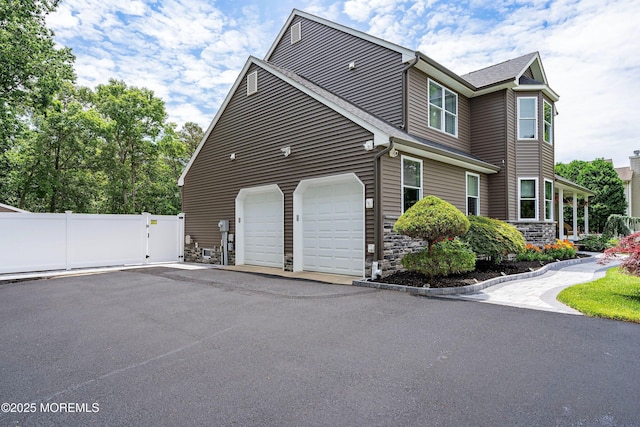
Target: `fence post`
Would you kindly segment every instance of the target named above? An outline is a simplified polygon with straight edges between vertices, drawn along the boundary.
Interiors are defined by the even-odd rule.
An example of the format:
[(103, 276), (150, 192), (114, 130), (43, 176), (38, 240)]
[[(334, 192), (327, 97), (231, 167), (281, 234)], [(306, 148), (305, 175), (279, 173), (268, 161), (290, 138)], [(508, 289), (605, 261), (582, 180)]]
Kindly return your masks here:
[(143, 250), (144, 256), (143, 263), (148, 265), (149, 261), (149, 244), (150, 222), (150, 214), (147, 212), (142, 212), (144, 227)]
[(184, 262), (184, 255), (185, 233), (185, 213), (182, 212), (178, 214), (178, 234), (177, 238), (178, 250), (178, 262)]
[(65, 249), (65, 270), (69, 270), (71, 269), (69, 261), (69, 252), (70, 238), (71, 230), (70, 232), (71, 224), (70, 226), (71, 220), (72, 211), (65, 211), (65, 243), (64, 241)]

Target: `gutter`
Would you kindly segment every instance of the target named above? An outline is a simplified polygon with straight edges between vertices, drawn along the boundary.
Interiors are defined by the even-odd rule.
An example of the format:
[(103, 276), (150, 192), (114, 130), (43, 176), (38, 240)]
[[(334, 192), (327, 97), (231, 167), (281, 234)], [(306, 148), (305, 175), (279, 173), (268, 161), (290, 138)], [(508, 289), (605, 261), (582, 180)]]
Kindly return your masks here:
[(409, 69), (415, 66), (420, 59), (417, 51), (415, 57), (411, 63), (406, 66), (402, 71), (402, 121), (401, 128), (407, 133), (408, 111), (408, 96), (407, 77)]
[(381, 189), (380, 168), (380, 163), (379, 159), (384, 155), (392, 150), (394, 145), (393, 139), (389, 141), (389, 146), (376, 154), (374, 158), (374, 238), (375, 247), (374, 254), (374, 262), (381, 260), (382, 249), (383, 243), (382, 238), (382, 234), (380, 229), (382, 224), (382, 215), (383, 215), (381, 199), (382, 199)]

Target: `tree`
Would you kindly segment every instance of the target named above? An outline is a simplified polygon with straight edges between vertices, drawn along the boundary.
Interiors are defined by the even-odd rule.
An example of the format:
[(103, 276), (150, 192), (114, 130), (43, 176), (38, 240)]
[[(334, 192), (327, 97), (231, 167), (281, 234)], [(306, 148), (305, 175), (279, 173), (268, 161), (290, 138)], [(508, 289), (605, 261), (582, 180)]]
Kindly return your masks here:
[(110, 80), (109, 84), (98, 86), (96, 90), (96, 108), (105, 121), (104, 135), (105, 143), (102, 153), (103, 166), (108, 173), (110, 178), (107, 193), (109, 211), (113, 213), (139, 213), (143, 208), (137, 199), (137, 193), (140, 185), (139, 180), (147, 165), (157, 157), (157, 148), (155, 144), (165, 127), (166, 114), (163, 100), (155, 97), (151, 90), (144, 88), (129, 87), (122, 81)]
[(54, 11), (60, 0), (3, 0), (0, 5), (0, 162), (0, 191), (5, 190), (1, 187), (9, 168), (4, 153), (10, 149), (15, 139), (24, 129), (20, 118), (34, 110), (42, 110), (50, 104), (55, 94), (65, 81), (72, 81), (74, 77), (72, 65), (74, 58), (69, 48), (56, 49), (53, 39), (53, 32), (46, 27), (45, 22), (46, 15)]
[(180, 131), (178, 131), (177, 136), (182, 143), (186, 146), (187, 162), (198, 146), (204, 136), (204, 132), (202, 128), (197, 124), (193, 122), (185, 122)]
[[(623, 184), (611, 163), (602, 159), (597, 159), (591, 162), (579, 160), (575, 160), (567, 164), (558, 163), (555, 167), (556, 173), (586, 188), (595, 193), (589, 204), (589, 218), (590, 228), (599, 232), (603, 230), (608, 217), (613, 214), (624, 214), (626, 207)], [(584, 215), (584, 206), (580, 206), (578, 215), (580, 224)]]

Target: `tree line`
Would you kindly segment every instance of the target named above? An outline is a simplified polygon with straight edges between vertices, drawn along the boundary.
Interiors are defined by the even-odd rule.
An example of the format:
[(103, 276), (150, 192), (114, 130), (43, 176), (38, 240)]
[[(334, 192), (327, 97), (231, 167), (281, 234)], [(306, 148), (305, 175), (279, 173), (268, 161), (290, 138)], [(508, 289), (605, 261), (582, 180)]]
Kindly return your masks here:
[(164, 102), (148, 89), (129, 86), (123, 81), (113, 79), (92, 89), (76, 85), (73, 64), (75, 59), (70, 49), (55, 47), (52, 31), (46, 28), (45, 17), (57, 8), (58, 0), (5, 0), (0, 6), (0, 88), (0, 202), (35, 212), (62, 212), (67, 210), (90, 213), (134, 213), (175, 214), (180, 212), (181, 200), (177, 181), (184, 167), (203, 136), (203, 129), (191, 121), (180, 127), (168, 120)]

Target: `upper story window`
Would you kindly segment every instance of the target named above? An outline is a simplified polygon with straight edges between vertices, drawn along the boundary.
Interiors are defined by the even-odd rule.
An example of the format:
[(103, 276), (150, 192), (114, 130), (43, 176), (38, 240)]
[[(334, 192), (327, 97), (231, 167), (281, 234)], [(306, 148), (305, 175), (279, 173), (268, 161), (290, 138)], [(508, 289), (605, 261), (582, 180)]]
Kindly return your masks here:
[(480, 200), (479, 189), (480, 179), (479, 175), (467, 172), (466, 175), (466, 184), (467, 202), (467, 206), (466, 210), (468, 215), (472, 215), (479, 216), (479, 211)]
[(537, 220), (537, 178), (521, 178), (519, 181), (519, 220)]
[(543, 101), (543, 110), (544, 132), (544, 141), (552, 145), (553, 131), (553, 107), (548, 101)]
[(519, 97), (517, 105), (518, 123), (518, 140), (530, 140), (537, 139), (537, 97)]
[(437, 83), (429, 79), (428, 83), (429, 127), (457, 137), (458, 127), (458, 99), (457, 94)]
[(420, 160), (402, 156), (402, 169), (401, 174), (403, 198), (403, 212), (407, 210), (422, 198), (422, 161)]

